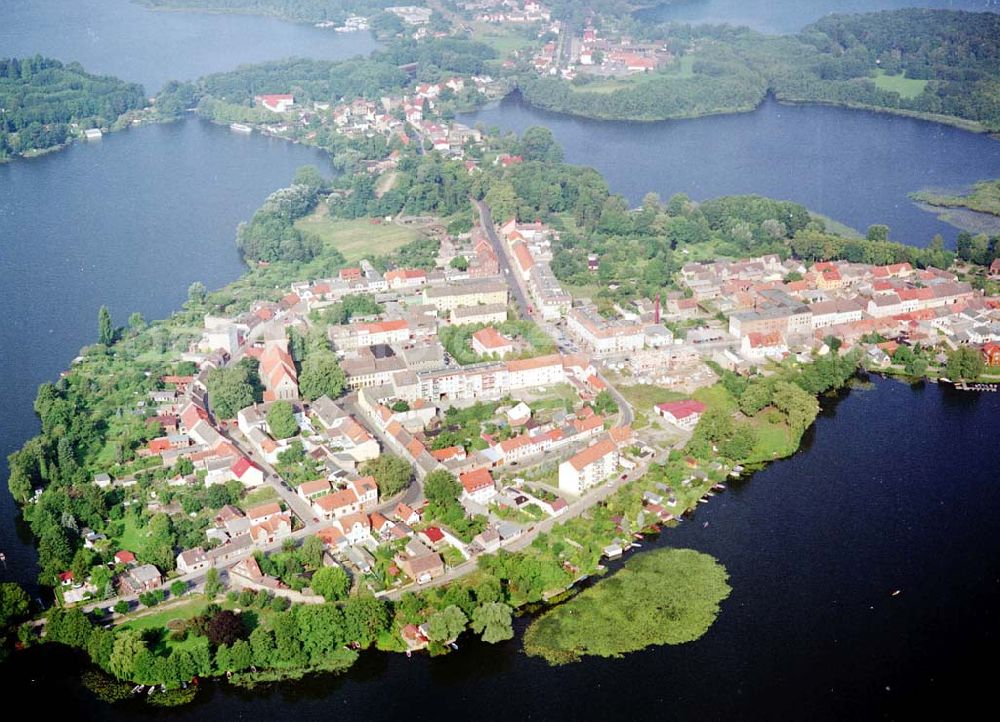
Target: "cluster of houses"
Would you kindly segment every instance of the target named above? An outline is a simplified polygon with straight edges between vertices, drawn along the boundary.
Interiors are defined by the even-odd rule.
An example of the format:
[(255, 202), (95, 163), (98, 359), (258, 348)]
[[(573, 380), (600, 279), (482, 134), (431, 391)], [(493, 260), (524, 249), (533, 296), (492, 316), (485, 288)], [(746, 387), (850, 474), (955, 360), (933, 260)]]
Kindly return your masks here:
[(553, 257), (552, 243), (558, 240), (558, 233), (541, 222), (521, 223), (514, 217), (499, 227), (500, 238), (508, 247), (514, 270), (524, 282), (539, 314), (546, 320), (556, 320), (562, 318), (572, 304), (572, 297), (562, 289), (551, 268), (550, 263)]
[[(596, 28), (587, 26), (578, 38), (574, 38), (568, 64), (561, 62), (558, 43), (554, 41), (547, 42), (533, 55), (532, 64), (536, 71), (544, 75), (558, 75), (570, 81), (579, 73), (603, 77), (620, 77), (653, 71), (674, 61), (674, 55), (661, 44), (638, 43), (626, 36), (613, 40), (600, 36)], [(549, 30), (558, 34), (559, 27)]]
[[(797, 260), (783, 261), (775, 255), (743, 261), (688, 264), (682, 268), (683, 279), (700, 305), (728, 314), (730, 335), (738, 341), (740, 354), (750, 362), (785, 356), (793, 345), (815, 346), (832, 334), (849, 346), (872, 334), (928, 345), (981, 345), (1000, 340), (1000, 299), (986, 297), (950, 272), (934, 268), (914, 269), (908, 262), (880, 266), (844, 261), (820, 262), (807, 267)], [(791, 273), (796, 280), (785, 281)]]
[(517, 24), (548, 23), (551, 19), (551, 12), (547, 7), (535, 0), (477, 0), (479, 1), (459, 3), (459, 7), (466, 11), (476, 12), (476, 21), (493, 24)]
[[(462, 159), (470, 147), (482, 145), (483, 137), (479, 130), (439, 116), (437, 105), (446, 93), (460, 94), (471, 88), (480, 94), (486, 94), (498, 85), (494, 78), (475, 74), (467, 78), (455, 76), (433, 83), (419, 83), (410, 94), (399, 96), (383, 96), (376, 100), (361, 98), (340, 102), (314, 101), (310, 107), (300, 107), (292, 94), (255, 95), (255, 104), (279, 116), (261, 128), (268, 135), (285, 136), (300, 127), (306, 141), (317, 138), (316, 123), (330, 128), (348, 138), (361, 139), (379, 136), (404, 148), (417, 141), (451, 158)], [(385, 159), (367, 162), (368, 172), (381, 173), (394, 169), (398, 164), (400, 152), (394, 149)], [(252, 129), (242, 124), (236, 124), (235, 130), (247, 131)], [(475, 170), (475, 161), (468, 161), (470, 173)]]
[[(134, 554), (126, 550), (119, 550), (109, 564), (110, 568), (118, 572), (113, 581), (116, 591), (123, 596), (134, 596), (160, 588), (163, 580), (160, 571), (152, 564), (139, 564)], [(89, 578), (83, 580), (77, 579), (72, 571), (65, 571), (58, 575), (60, 586), (60, 594), (63, 604), (70, 605), (85, 601), (100, 592)], [(94, 548), (91, 540), (96, 535), (88, 530), (82, 530), (87, 543), (87, 548)]]

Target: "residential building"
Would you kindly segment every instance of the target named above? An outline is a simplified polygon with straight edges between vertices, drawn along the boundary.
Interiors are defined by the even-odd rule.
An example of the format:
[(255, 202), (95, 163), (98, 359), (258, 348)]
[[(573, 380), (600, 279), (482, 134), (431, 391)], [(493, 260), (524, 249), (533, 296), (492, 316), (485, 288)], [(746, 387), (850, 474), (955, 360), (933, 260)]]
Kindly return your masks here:
[(687, 430), (693, 430), (707, 408), (705, 404), (693, 399), (665, 402), (654, 406), (654, 413), (677, 427)]
[(481, 504), (487, 504), (496, 493), (494, 480), (488, 469), (480, 468), (460, 474), (459, 479), (463, 489), (462, 497)]
[(611, 439), (606, 438), (583, 450), (559, 465), (559, 486), (560, 490), (579, 496), (612, 475), (618, 469), (619, 457), (618, 448)]

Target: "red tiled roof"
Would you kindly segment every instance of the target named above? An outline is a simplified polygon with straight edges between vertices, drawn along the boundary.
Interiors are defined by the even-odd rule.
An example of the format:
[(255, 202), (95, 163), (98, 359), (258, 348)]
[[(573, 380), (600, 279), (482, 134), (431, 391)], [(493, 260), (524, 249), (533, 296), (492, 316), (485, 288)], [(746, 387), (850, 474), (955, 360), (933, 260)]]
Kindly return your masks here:
[(664, 412), (669, 413), (679, 420), (693, 414), (703, 414), (707, 407), (704, 403), (692, 399), (678, 401), (666, 402), (657, 405), (658, 409)]

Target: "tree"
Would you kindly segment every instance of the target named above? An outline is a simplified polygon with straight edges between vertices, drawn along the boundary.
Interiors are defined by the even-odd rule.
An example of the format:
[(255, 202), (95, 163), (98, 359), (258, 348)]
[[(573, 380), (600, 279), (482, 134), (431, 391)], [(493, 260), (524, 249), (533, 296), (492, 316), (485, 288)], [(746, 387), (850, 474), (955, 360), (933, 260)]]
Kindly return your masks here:
[(513, 638), (511, 607), (501, 602), (489, 602), (476, 607), (472, 614), (471, 627), (477, 633), (482, 635), (483, 641), (492, 644)]
[(322, 566), (324, 550), (323, 542), (317, 536), (313, 535), (305, 539), (298, 551), (299, 558), (303, 565), (316, 570)]
[(112, 576), (112, 572), (104, 563), (93, 566), (90, 572), (91, 583), (97, 588), (97, 596), (101, 597), (106, 596), (111, 588)]
[(270, 432), (277, 439), (286, 439), (296, 435), (299, 431), (299, 427), (294, 415), (294, 411), (290, 402), (286, 401), (275, 401), (269, 408), (267, 414), (267, 421)]
[(136, 333), (145, 329), (147, 325), (146, 321), (141, 312), (136, 311), (131, 314), (128, 319), (128, 326), (131, 331)]
[(213, 567), (209, 569), (206, 574), (205, 589), (205, 594), (209, 599), (213, 599), (223, 590), (224, 586), (222, 582), (220, 581), (218, 569)]
[(819, 410), (818, 400), (814, 397), (797, 385), (785, 382), (777, 382), (774, 387), (773, 398), (773, 405), (786, 415), (790, 427), (796, 432), (801, 433), (811, 424), (818, 414)]
[(748, 416), (754, 416), (761, 410), (771, 404), (772, 396), (772, 390), (768, 383), (761, 381), (753, 381), (748, 384), (739, 398), (739, 406), (742, 412)]
[(443, 469), (439, 469), (429, 473), (424, 482), (424, 493), (430, 503), (446, 505), (455, 501), (461, 493), (461, 486), (453, 474)]
[(408, 462), (396, 455), (384, 453), (375, 459), (367, 462), (363, 468), (363, 472), (374, 477), (378, 485), (381, 497), (390, 497), (406, 488), (410, 483), (412, 476), (412, 468)]
[(176, 580), (171, 584), (170, 588), (170, 592), (172, 597), (179, 597), (185, 594), (187, 590), (187, 583), (181, 580)]
[(883, 224), (873, 224), (868, 227), (866, 238), (869, 241), (888, 241), (889, 232), (890, 230), (888, 226)]
[(430, 616), (427, 623), (428, 637), (431, 641), (444, 643), (456, 639), (465, 629), (467, 622), (466, 615), (456, 605), (451, 605)]
[(606, 415), (613, 414), (618, 412), (618, 406), (610, 392), (606, 389), (599, 391), (592, 404), (595, 412), (602, 415)]
[(553, 163), (560, 163), (563, 158), (563, 151), (556, 141), (550, 129), (545, 127), (533, 126), (524, 131), (521, 139), (521, 143), (525, 160), (547, 161)]
[(207, 388), (212, 407), (216, 415), (221, 418), (234, 418), (240, 409), (247, 407), (254, 403), (254, 391), (247, 368), (240, 363), (235, 366), (214, 369), (209, 373), (207, 381)]
[(981, 354), (977, 349), (967, 346), (961, 346), (949, 354), (946, 369), (948, 377), (953, 380), (974, 380), (983, 374), (985, 366)]
[(462, 272), (466, 271), (468, 268), (468, 261), (465, 256), (459, 255), (451, 259), (450, 264), (449, 262), (450, 267)]
[(246, 637), (246, 631), (240, 614), (230, 610), (221, 610), (210, 618), (206, 631), (206, 635), (210, 642), (216, 647), (223, 645), (231, 646), (238, 640)]
[(329, 602), (338, 601), (346, 597), (350, 589), (351, 582), (347, 573), (338, 566), (319, 568), (313, 575), (311, 582), (311, 586), (314, 592), (322, 596)]
[(104, 346), (108, 346), (112, 345), (115, 339), (115, 332), (110, 312), (106, 305), (102, 305), (99, 310), (98, 315), (98, 342)]
[(130, 606), (128, 602), (124, 600), (118, 600), (113, 607), (113, 610), (116, 614), (121, 615), (127, 614), (130, 608)]
[(345, 386), (346, 379), (335, 354), (328, 350), (314, 350), (308, 354), (303, 362), (299, 382), (300, 393), (307, 400), (314, 400), (324, 395), (335, 398), (341, 394)]
[(109, 671), (121, 680), (131, 680), (135, 671), (137, 659), (144, 653), (148, 652), (147, 648), (139, 631), (130, 629), (124, 629), (117, 634), (109, 662)]
[(314, 191), (321, 191), (326, 187), (327, 183), (317, 167), (313, 165), (306, 165), (298, 168), (295, 173), (294, 177), (293, 184), (298, 185), (306, 185)]
[(16, 582), (2, 582), (0, 586), (0, 631), (4, 630), (13, 622), (27, 615), (29, 608), (30, 599), (25, 591)]
[(188, 300), (191, 305), (199, 305), (203, 304), (207, 296), (207, 290), (204, 284), (199, 281), (195, 281), (188, 287)]

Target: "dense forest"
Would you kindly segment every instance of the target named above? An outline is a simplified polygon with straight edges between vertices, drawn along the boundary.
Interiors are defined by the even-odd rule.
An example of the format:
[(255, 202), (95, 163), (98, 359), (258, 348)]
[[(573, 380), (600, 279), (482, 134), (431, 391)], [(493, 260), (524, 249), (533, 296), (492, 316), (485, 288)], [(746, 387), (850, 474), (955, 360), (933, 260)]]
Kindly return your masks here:
[[(313, 101), (327, 102), (359, 97), (375, 99), (387, 94), (399, 94), (412, 82), (435, 82), (455, 74), (468, 75), (486, 72), (495, 64), (497, 51), (485, 44), (456, 38), (444, 38), (417, 42), (397, 41), (365, 58), (331, 61), (297, 58), (239, 67), (235, 70), (206, 76), (193, 83), (169, 82), (157, 98), (157, 106), (162, 114), (175, 115), (204, 101), (241, 106), (250, 111), (256, 95), (271, 93), (293, 93), (299, 103), (309, 104)], [(416, 62), (420, 65), (414, 78), (400, 70), (400, 66)]]
[(1000, 130), (1000, 14), (914, 9), (856, 15), (830, 15), (793, 36), (767, 36), (748, 29), (725, 26), (629, 26), (641, 39), (665, 43), (673, 52), (692, 56), (692, 74), (685, 75), (675, 67), (630, 81), (623, 90), (610, 93), (587, 92), (586, 85), (542, 78), (524, 69), (519, 85), (528, 100), (539, 107), (587, 116), (649, 120), (745, 110), (758, 104), (769, 91), (781, 100), (830, 103), (941, 115), (972, 121), (989, 130)]
[(56, 60), (36, 56), (24, 59), (0, 59), (0, 162), (14, 155), (60, 146), (76, 133), (75, 124), (81, 129), (111, 126), (123, 113), (144, 107), (147, 102), (141, 85), (124, 82), (112, 77), (90, 75), (77, 63), (64, 64)]

